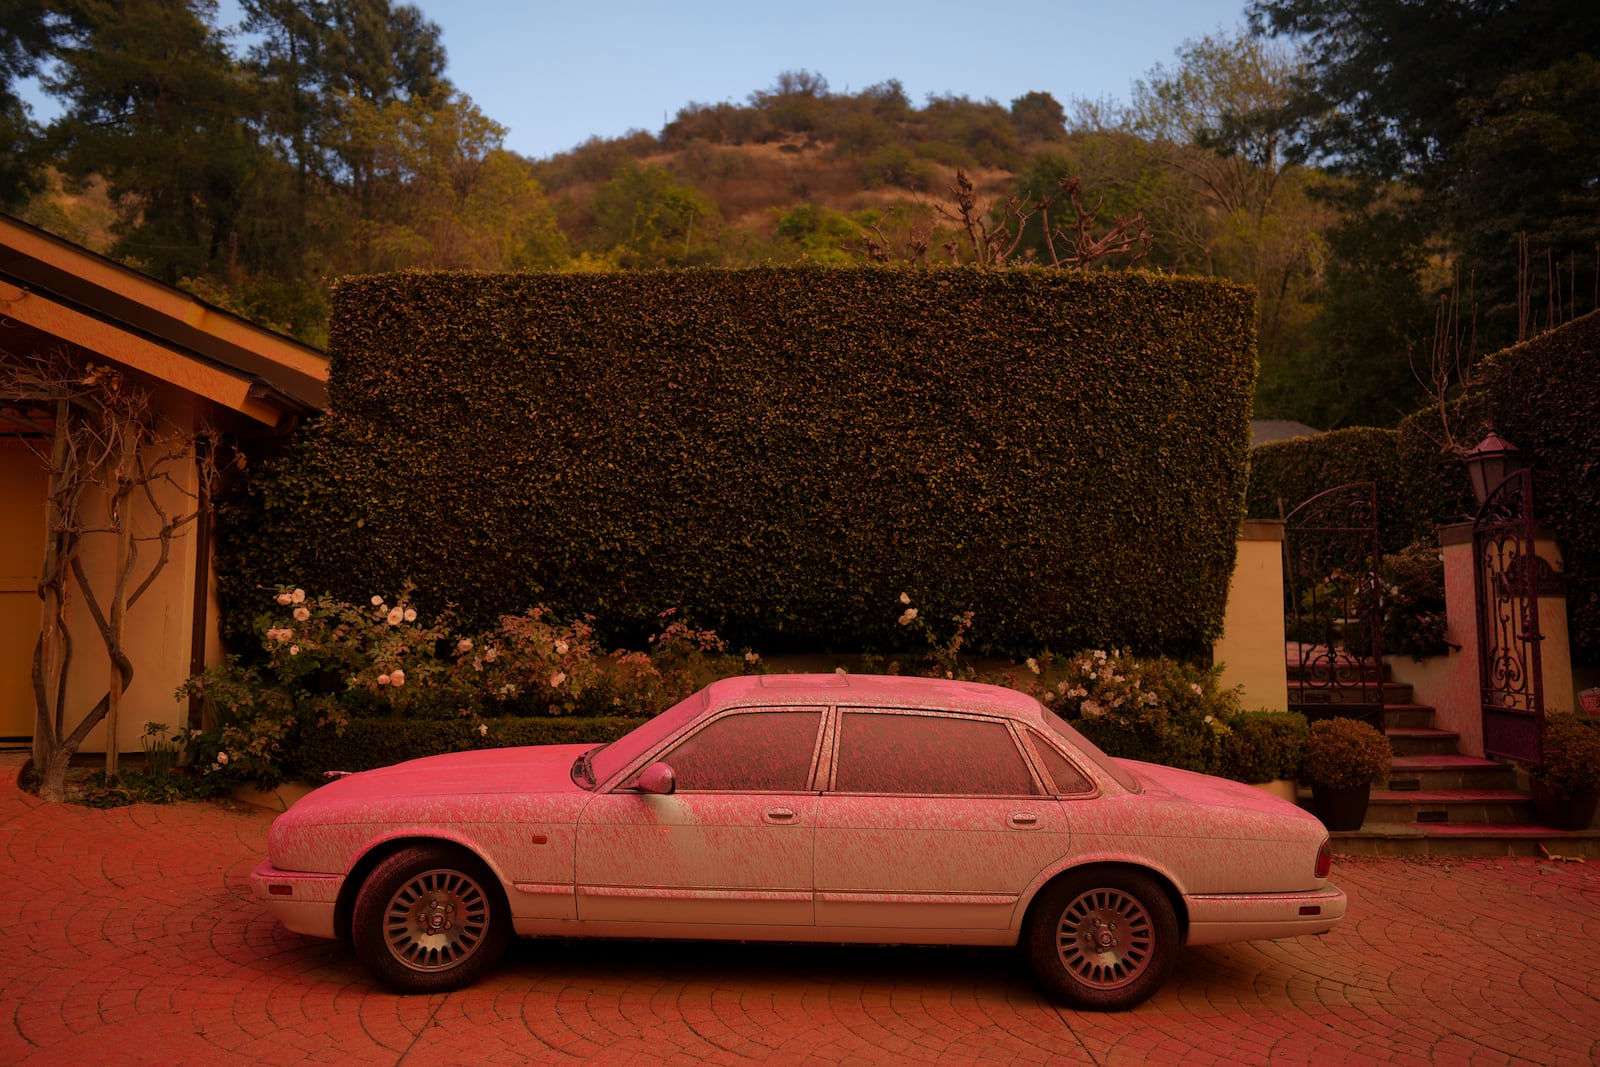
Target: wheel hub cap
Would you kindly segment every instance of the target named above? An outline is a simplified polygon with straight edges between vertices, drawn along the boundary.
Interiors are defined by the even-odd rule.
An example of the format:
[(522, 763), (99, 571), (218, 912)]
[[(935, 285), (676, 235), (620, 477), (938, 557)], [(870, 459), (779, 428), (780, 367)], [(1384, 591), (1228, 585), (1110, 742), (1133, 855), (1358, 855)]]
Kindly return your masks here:
[(458, 871), (436, 870), (422, 873), (400, 887), (392, 896), (384, 917), (384, 940), (395, 960), (416, 971), (440, 971), (459, 965), (480, 948), (490, 919), (488, 898), (480, 885), (471, 877)]
[(1100, 989), (1114, 989), (1129, 984), (1147, 970), (1153, 958), (1154, 932), (1150, 917), (1141, 902), (1131, 894), (1116, 889), (1099, 889), (1085, 892), (1071, 902), (1063, 912), (1057, 932), (1057, 950), (1062, 966), (1084, 985)]

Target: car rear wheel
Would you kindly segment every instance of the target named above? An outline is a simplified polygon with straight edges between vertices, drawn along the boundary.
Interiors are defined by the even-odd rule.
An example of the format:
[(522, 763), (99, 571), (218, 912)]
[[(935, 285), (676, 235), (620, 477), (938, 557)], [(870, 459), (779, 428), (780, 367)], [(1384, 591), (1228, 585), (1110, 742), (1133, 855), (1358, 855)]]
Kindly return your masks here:
[(1064, 877), (1046, 888), (1034, 905), (1025, 934), (1025, 948), (1037, 980), (1049, 993), (1072, 1007), (1103, 1011), (1126, 1010), (1144, 1001), (1160, 987), (1175, 960), (1179, 937), (1177, 920), (1171, 902), (1152, 878), (1136, 871), (1094, 870)]
[(495, 879), (481, 862), (459, 851), (439, 846), (411, 846), (383, 859), (368, 875), (357, 896), (352, 918), (352, 939), (356, 953), (371, 972), (384, 986), (401, 993), (437, 993), (465, 987), (497, 964), (512, 936), (509, 913)]

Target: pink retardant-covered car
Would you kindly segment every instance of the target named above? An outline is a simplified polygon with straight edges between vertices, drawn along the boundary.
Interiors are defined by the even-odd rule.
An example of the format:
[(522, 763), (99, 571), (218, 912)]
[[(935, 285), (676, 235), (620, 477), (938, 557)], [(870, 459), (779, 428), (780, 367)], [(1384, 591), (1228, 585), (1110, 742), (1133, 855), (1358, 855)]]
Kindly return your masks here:
[(386, 986), (408, 994), (460, 988), (494, 966), (513, 935), (990, 945), (1021, 945), (1042, 987), (1069, 1005), (1098, 1009), (1130, 1008), (1157, 990), (1181, 946), (1327, 932), (1345, 913), (1346, 895), (1329, 882), (1329, 838), (1317, 819), (1257, 789), (1216, 778), (1108, 757), (1034, 699), (1008, 689), (954, 681), (843, 675), (768, 675), (718, 681), (608, 745), (517, 748), (442, 755), (345, 777), (315, 791), (272, 824), (268, 858), (253, 872), (254, 895), (293, 932), (349, 940), (372, 973)]

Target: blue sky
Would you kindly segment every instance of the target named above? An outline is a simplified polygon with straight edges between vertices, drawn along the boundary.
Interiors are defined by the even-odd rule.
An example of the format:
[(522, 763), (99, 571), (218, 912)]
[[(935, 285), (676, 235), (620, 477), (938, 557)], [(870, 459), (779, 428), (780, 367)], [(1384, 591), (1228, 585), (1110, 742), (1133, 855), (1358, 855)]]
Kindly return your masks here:
[(826, 77), (833, 92), (855, 91), (896, 77), (919, 107), (929, 94), (991, 98), (1003, 104), (1031, 90), (1048, 91), (1065, 105), (1073, 98), (1128, 98), (1130, 85), (1158, 63), (1170, 64), (1183, 40), (1242, 27), (1244, 0), (873, 0), (534, 0), (421, 0), (417, 5), (442, 28), (451, 79), (489, 116), (508, 128), (506, 147), (539, 158), (571, 148), (591, 136), (616, 137), (636, 127), (656, 134), (686, 103), (744, 102), (751, 92), (771, 86), (781, 70), (809, 69)]
[[(959, 95), (1006, 104), (1030, 90), (1047, 91), (1067, 107), (1074, 98), (1128, 100), (1131, 84), (1158, 64), (1173, 65), (1175, 50), (1186, 40), (1243, 27), (1243, 0), (796, 0), (413, 0), (442, 30), (450, 79), (490, 117), (507, 128), (506, 147), (537, 159), (567, 150), (592, 136), (617, 137), (634, 128), (656, 133), (689, 103), (745, 102), (751, 92), (770, 87), (781, 71), (805, 69), (824, 75), (834, 92), (852, 92), (895, 78), (918, 107), (931, 95)], [(236, 0), (219, 0), (219, 21), (226, 26), (240, 19)], [(57, 108), (35, 97), (35, 117), (48, 120)]]

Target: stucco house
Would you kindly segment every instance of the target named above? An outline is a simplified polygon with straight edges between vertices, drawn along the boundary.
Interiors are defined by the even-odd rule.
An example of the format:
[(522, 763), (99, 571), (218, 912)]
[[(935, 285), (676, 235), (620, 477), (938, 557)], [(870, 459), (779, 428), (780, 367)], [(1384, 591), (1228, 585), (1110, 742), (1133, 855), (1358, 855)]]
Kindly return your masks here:
[[(115, 370), (149, 391), (162, 416), (179, 427), (211, 426), (237, 440), (281, 434), (327, 404), (327, 360), (320, 351), (232, 315), (166, 284), (15, 219), (0, 214), (0, 358), (55, 352)], [(195, 503), (201, 513), (170, 543), (170, 561), (126, 617), (127, 651), (136, 668), (134, 680), (121, 700), (116, 743), (120, 751), (137, 751), (143, 722), (183, 723), (188, 713), (173, 692), (188, 675), (220, 657), (211, 573), (208, 503), (192, 457), (174, 469), (171, 484), (156, 487)], [(46, 542), (49, 436), (50, 410), (12, 396), (0, 395), (0, 724), (0, 745), (25, 746), (35, 733), (35, 703), (31, 666), (42, 620), (38, 582)], [(102, 644), (78, 636), (65, 680), (68, 726), (106, 692), (111, 663)], [(116, 537), (84, 537), (82, 558), (90, 574), (108, 574), (116, 555)], [(104, 751), (107, 742), (102, 726), (84, 742), (83, 751)], [(130, 525), (151, 522), (134, 503)], [(69, 599), (70, 618), (77, 620), (87, 608)]]

